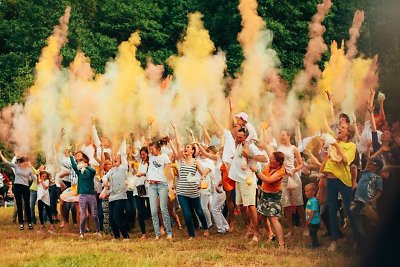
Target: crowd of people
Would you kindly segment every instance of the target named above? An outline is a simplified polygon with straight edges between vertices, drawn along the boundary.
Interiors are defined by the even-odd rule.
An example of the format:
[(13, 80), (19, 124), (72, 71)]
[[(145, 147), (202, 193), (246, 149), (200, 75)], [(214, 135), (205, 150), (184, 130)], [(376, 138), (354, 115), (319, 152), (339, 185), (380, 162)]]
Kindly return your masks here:
[[(395, 178), (400, 166), (400, 122), (393, 122), (390, 126), (386, 120), (383, 107), (384, 99), (379, 98), (380, 112), (376, 115), (374, 106), (375, 92), (371, 90), (371, 99), (368, 105), (363, 123), (343, 113), (339, 115), (338, 121), (327, 127), (326, 131), (302, 138), (299, 122), (296, 129), (283, 129), (275, 139), (267, 122), (262, 123), (262, 132), (257, 132), (244, 111), (235, 115), (230, 101), (229, 122), (225, 126), (209, 113), (219, 130), (211, 137), (206, 125), (200, 125), (203, 131), (203, 138), (197, 138), (191, 129), (187, 129), (190, 141), (183, 146), (181, 134), (175, 124), (171, 122), (174, 134), (162, 136), (152, 141), (150, 135), (139, 137), (132, 133), (124, 134), (121, 144), (114, 144), (106, 137), (99, 138), (95, 123), (81, 146), (63, 146), (63, 130), (53, 157), (35, 169), (27, 156), (15, 155), (11, 161), (0, 152), (4, 165), (12, 169), (12, 175), (2, 172), (0, 187), (1, 199), (6, 203), (14, 203), (20, 231), (33, 228), (36, 223), (35, 210), (37, 206), (41, 231), (49, 224), (48, 232), (57, 233), (56, 223), (63, 227), (72, 221), (79, 224), (79, 237), (84, 239), (92, 220), (96, 235), (112, 234), (112, 238), (128, 241), (137, 220), (139, 225), (142, 239), (149, 238), (145, 220), (151, 218), (156, 241), (165, 235), (168, 240), (173, 238), (173, 223), (179, 229), (186, 228), (189, 239), (196, 237), (196, 230), (201, 228), (205, 237), (210, 235), (209, 229), (213, 226), (220, 235), (237, 231), (235, 215), (240, 212), (244, 220), (246, 238), (254, 246), (260, 241), (260, 226), (266, 229), (266, 240), (277, 240), (277, 248), (285, 249), (287, 243), (295, 234), (295, 223), (301, 227), (301, 235), (310, 236), (310, 248), (319, 248), (322, 234), (318, 234), (321, 222), (331, 240), (328, 250), (333, 251), (337, 249), (337, 241), (350, 231), (343, 232), (344, 225), (349, 225), (357, 247), (361, 250), (385, 213), (386, 205), (382, 205), (386, 189), (397, 185)], [(177, 213), (180, 208), (184, 221), (183, 225)]]

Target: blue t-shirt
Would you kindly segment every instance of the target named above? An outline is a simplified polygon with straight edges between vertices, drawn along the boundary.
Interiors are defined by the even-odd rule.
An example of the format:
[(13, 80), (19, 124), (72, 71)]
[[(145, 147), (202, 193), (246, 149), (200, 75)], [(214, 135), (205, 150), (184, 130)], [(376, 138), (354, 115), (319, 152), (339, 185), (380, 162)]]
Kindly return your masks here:
[(316, 198), (317, 197), (313, 197), (309, 199), (308, 200), (306, 206), (306, 218), (308, 221), (310, 214), (311, 211), (314, 211), (314, 215), (310, 223), (313, 224), (318, 224), (320, 223), (319, 206), (318, 202)]
[(355, 199), (364, 203), (368, 202), (377, 192), (378, 191), (383, 191), (383, 185), (382, 178), (378, 175), (374, 173), (365, 170), (361, 172), (361, 177), (358, 183), (358, 184), (355, 195)]

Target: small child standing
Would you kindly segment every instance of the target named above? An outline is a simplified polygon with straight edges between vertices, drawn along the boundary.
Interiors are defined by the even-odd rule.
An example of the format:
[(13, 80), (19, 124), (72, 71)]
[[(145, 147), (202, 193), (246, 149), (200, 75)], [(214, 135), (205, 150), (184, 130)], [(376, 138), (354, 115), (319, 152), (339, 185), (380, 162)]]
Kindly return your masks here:
[(314, 249), (320, 246), (317, 235), (320, 225), (319, 205), (317, 200), (315, 196), (317, 192), (317, 188), (316, 184), (312, 183), (305, 185), (305, 194), (308, 199), (306, 206), (306, 220), (309, 230), (309, 234), (311, 238), (312, 244), (311, 242), (310, 248)]

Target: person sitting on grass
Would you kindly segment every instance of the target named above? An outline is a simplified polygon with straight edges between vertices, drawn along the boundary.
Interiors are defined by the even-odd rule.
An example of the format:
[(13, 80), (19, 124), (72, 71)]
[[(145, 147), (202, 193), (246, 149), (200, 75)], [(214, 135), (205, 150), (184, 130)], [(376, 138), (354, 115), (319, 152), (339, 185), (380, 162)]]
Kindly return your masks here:
[(312, 244), (311, 242), (310, 249), (314, 249), (320, 246), (317, 234), (320, 226), (320, 222), (319, 207), (318, 201), (315, 196), (318, 190), (318, 188), (316, 184), (312, 183), (305, 185), (305, 195), (308, 199), (307, 203), (306, 204), (306, 222), (308, 226), (309, 232), (311, 239)]

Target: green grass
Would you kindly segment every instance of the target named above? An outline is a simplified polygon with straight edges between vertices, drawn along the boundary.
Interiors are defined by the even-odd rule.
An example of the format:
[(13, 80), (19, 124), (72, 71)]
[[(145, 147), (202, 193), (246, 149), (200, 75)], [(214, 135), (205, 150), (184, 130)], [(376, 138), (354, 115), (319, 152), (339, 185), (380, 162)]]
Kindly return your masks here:
[[(120, 241), (112, 242), (110, 234), (97, 239), (93, 234), (87, 234), (85, 240), (79, 241), (77, 226), (70, 226), (64, 229), (56, 228), (56, 234), (49, 234), (45, 231), (37, 233), (38, 226), (32, 231), (19, 231), (18, 225), (11, 222), (13, 208), (0, 208), (0, 234), (3, 241), (1, 247), (0, 266), (93, 266), (190, 266), (195, 267), (207, 265), (212, 266), (349, 266), (354, 258), (352, 248), (345, 240), (337, 252), (331, 253), (326, 250), (330, 240), (320, 238), (324, 246), (316, 250), (308, 250), (309, 237), (300, 236), (301, 229), (297, 229), (298, 233), (289, 244), (287, 251), (275, 250), (275, 244), (266, 241), (265, 230), (261, 232), (262, 238), (258, 246), (252, 247), (247, 245), (248, 240), (244, 240), (244, 230), (239, 225), (236, 232), (228, 235), (219, 235), (212, 229), (210, 238), (204, 238), (199, 231), (198, 236), (192, 241), (187, 240), (187, 234), (186, 229), (182, 230), (174, 229), (174, 241), (153, 241), (153, 232), (147, 240), (139, 240), (138, 227), (131, 235), (131, 241), (127, 243)], [(151, 222), (147, 220), (148, 230), (152, 230), (150, 226)]]

